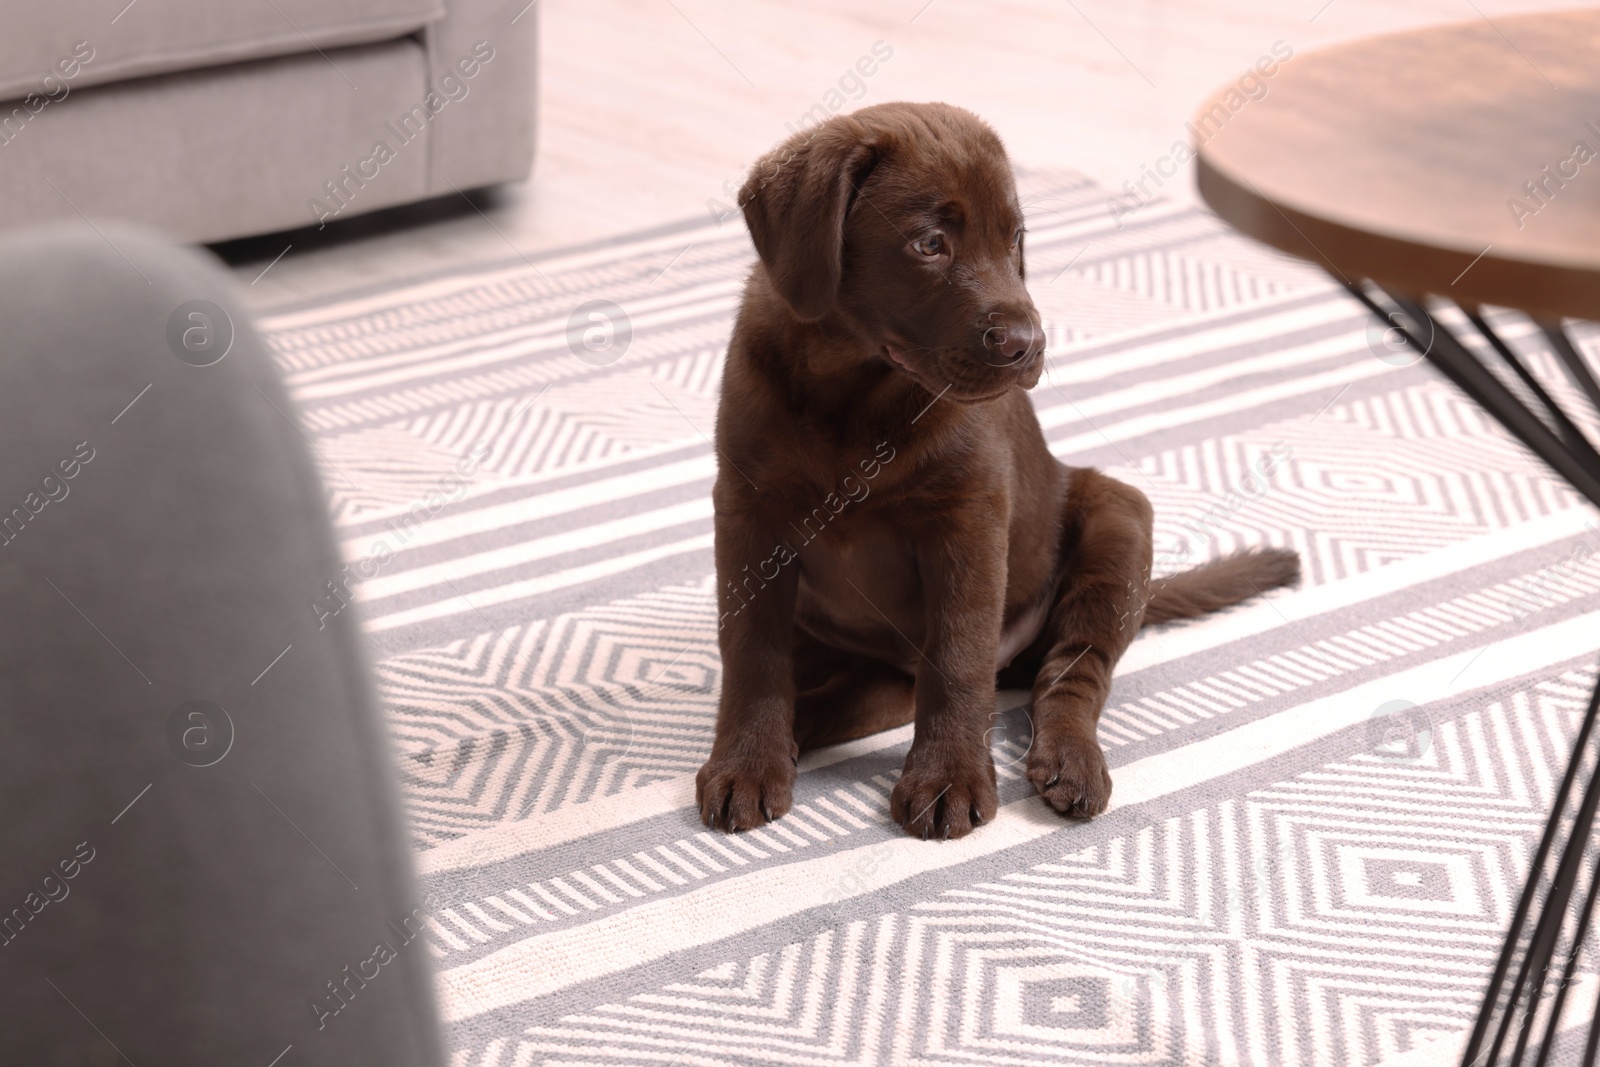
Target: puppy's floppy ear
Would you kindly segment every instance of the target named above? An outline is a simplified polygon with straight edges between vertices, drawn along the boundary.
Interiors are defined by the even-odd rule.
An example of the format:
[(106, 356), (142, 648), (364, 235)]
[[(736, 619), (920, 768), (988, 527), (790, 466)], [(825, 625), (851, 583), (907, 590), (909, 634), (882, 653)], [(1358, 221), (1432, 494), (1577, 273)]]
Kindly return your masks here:
[(864, 126), (842, 115), (791, 138), (755, 164), (738, 197), (753, 243), (777, 292), (803, 321), (817, 321), (832, 307), (840, 287), (844, 221), (858, 190), (877, 161), (877, 151)]

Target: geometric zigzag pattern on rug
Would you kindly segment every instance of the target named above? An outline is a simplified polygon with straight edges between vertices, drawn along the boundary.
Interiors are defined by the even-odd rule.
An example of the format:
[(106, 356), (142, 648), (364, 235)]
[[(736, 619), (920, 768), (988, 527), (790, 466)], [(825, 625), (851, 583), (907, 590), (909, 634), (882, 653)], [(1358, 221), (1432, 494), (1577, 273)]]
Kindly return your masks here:
[(1573, 727), (1585, 704), (1589, 675), (1575, 672), (1439, 726), (1428, 754), (1404, 763), (1364, 752), (1053, 859), (941, 892), (904, 910), (832, 926), (819, 934), (546, 1022), (486, 1043), (467, 1064), (512, 1063), (598, 1054), (615, 1062), (644, 1061), (668, 1033), (690, 1035), (711, 1062), (953, 1063), (1375, 1063), (1470, 1025), (1481, 997), (1482, 960), (1493, 954), (1520, 883), (1515, 862), (1539, 832), (1553, 789), (1548, 777), (1522, 782), (1522, 769), (1559, 756), (1547, 739)]
[[(343, 546), (372, 646), (424, 887), (439, 901), (427, 924), (459, 1067), (562, 1063), (1371, 1063), (1459, 1041), (1470, 1024), (1590, 683), (1600, 615), (1600, 532), (1572, 494), (1429, 368), (1400, 359), (1361, 307), (1317, 272), (1243, 241), (1198, 209), (1156, 202), (1115, 226), (1101, 189), (1074, 173), (1023, 174), (1031, 286), (1050, 340), (1046, 375), (1032, 396), (1053, 452), (1138, 485), (1155, 503), (1158, 569), (1174, 569), (1251, 544), (1294, 547), (1306, 565), (1301, 589), (1140, 636), (1121, 665), (1100, 729), (1116, 786), (1107, 815), (1071, 824), (1046, 811), (1018, 772), (1031, 736), (1022, 694), (1002, 694), (992, 735), (1003, 804), (996, 821), (960, 843), (909, 842), (887, 818), (887, 800), (910, 737), (904, 729), (805, 757), (790, 816), (733, 839), (704, 831), (693, 810), (693, 773), (708, 752), (720, 678), (710, 548), (713, 414), (728, 331), (753, 254), (742, 228), (691, 223), (541, 258), (498, 263), (273, 312), (263, 323), (315, 445)], [(574, 355), (574, 310), (601, 299), (623, 309), (606, 350)]]

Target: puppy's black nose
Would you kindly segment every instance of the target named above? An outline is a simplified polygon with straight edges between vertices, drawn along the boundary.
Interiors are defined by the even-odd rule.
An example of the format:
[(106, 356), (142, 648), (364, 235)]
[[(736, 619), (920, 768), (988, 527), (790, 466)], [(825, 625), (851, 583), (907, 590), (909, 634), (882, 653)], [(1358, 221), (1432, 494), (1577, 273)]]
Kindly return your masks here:
[(1007, 316), (1005, 322), (991, 327), (985, 336), (986, 343), (997, 362), (1014, 363), (1037, 355), (1044, 349), (1044, 337), (1042, 331), (1036, 328), (1029, 317)]

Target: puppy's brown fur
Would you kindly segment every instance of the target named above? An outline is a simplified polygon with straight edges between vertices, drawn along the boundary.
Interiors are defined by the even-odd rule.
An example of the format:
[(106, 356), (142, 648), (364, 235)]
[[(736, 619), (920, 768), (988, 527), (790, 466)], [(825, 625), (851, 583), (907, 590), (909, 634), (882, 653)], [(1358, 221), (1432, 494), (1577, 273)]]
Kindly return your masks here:
[(714, 497), (723, 683), (713, 751), (696, 779), (704, 823), (732, 831), (757, 826), (789, 810), (798, 752), (915, 721), (914, 740), (890, 802), (893, 817), (915, 836), (959, 837), (996, 813), (996, 780), (987, 740), (998, 679), (1032, 686), (1033, 740), (1026, 773), (1050, 806), (1073, 816), (1103, 812), (1112, 786), (1095, 730), (1115, 664), (1142, 624), (1205, 613), (1298, 579), (1297, 556), (1274, 550), (1235, 556), (1169, 579), (1150, 581), (1152, 509), (1141, 492), (1091, 469), (1066, 467), (1051, 456), (1027, 395), (1043, 370), (1042, 324), (1024, 285), (1023, 219), (1003, 146), (991, 129), (967, 111), (940, 104), (886, 104), (839, 116), (793, 138), (756, 165), (739, 198), (760, 259), (749, 280), (730, 346), (716, 429), (720, 457)]

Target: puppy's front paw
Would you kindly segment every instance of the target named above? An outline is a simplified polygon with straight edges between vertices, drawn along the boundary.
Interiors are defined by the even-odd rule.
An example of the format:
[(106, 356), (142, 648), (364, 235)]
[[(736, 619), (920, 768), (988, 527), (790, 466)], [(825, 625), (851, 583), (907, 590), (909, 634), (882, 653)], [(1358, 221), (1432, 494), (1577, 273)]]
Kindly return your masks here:
[(748, 749), (731, 753), (714, 753), (696, 776), (696, 795), (703, 823), (709, 827), (730, 832), (754, 828), (785, 815), (791, 806), (798, 750), (791, 742), (788, 751), (761, 751)]
[(981, 748), (967, 754), (913, 749), (907, 758), (902, 776), (891, 793), (891, 815), (914, 837), (943, 839), (963, 837), (976, 826), (995, 817), (998, 802), (994, 766), (988, 750)]
[(1042, 797), (1056, 810), (1072, 817), (1091, 817), (1102, 813), (1108, 805), (1112, 783), (1104, 757), (1096, 740), (1071, 733), (1042, 732), (1035, 740), (1028, 759), (1027, 775)]

